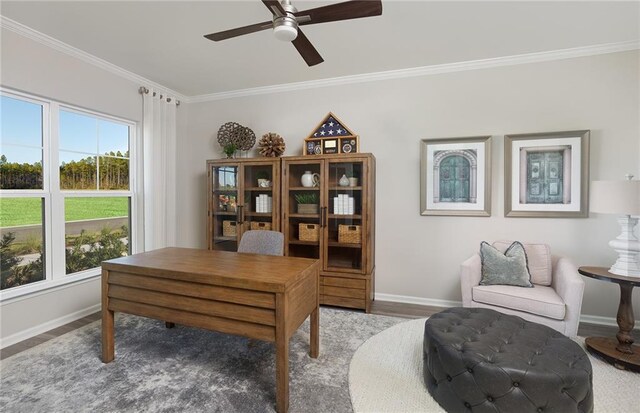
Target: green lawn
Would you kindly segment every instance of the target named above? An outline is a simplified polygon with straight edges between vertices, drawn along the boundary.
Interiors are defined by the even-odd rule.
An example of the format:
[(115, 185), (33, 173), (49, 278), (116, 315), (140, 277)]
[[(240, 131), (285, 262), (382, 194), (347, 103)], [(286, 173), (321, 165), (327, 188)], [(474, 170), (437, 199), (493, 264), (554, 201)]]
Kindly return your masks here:
[[(128, 198), (124, 197), (111, 197), (99, 198), (67, 198), (65, 201), (65, 221), (71, 221), (101, 218), (128, 216)], [(4, 227), (39, 224), (42, 222), (42, 201), (38, 198), (0, 198), (0, 227)]]

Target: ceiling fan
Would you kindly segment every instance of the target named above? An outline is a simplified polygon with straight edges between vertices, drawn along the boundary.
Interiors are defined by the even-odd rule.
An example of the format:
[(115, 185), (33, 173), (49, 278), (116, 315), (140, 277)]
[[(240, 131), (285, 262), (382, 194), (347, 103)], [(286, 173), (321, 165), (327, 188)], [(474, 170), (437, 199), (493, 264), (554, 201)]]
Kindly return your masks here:
[(381, 0), (355, 0), (299, 11), (287, 0), (261, 0), (273, 15), (273, 20), (206, 35), (203, 37), (215, 41), (219, 41), (259, 31), (272, 28), (276, 38), (285, 41), (291, 41), (309, 67), (325, 61), (298, 26), (382, 15), (382, 5)]

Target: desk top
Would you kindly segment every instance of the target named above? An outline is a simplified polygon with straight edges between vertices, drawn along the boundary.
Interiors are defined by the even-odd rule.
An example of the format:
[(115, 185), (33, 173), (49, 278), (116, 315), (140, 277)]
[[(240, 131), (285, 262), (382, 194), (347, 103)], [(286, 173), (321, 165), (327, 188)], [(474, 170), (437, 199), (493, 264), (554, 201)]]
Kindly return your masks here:
[(583, 266), (584, 267), (579, 267), (578, 272), (583, 275), (600, 280), (607, 281), (620, 284), (624, 283), (636, 285), (640, 285), (640, 277), (636, 277), (626, 276), (614, 274), (609, 272), (607, 268), (603, 267), (599, 267)]
[(315, 266), (319, 266), (319, 260), (294, 257), (262, 255), (220, 251), (170, 247), (132, 255), (103, 262), (101, 267), (105, 270), (115, 271), (208, 284), (261, 291), (283, 292), (290, 286), (294, 284)]

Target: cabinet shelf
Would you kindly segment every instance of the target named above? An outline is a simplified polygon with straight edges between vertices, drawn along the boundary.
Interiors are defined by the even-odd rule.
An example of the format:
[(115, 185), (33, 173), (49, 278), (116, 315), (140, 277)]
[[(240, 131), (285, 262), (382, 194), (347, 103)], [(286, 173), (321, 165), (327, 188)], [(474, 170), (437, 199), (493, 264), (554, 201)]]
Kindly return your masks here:
[(304, 214), (293, 213), (289, 214), (290, 219), (291, 218), (318, 218), (321, 216), (318, 214)]
[(336, 241), (329, 241), (328, 243), (329, 247), (334, 247), (351, 248), (355, 248), (359, 249), (362, 248), (362, 244), (348, 243), (340, 243)]
[(214, 238), (214, 242), (225, 241), (237, 241), (237, 237), (235, 236), (215, 236)]
[(216, 188), (212, 191), (217, 192), (237, 192), (237, 187), (232, 187), (234, 188)]
[(318, 187), (305, 187), (299, 186), (301, 187), (289, 187), (289, 191), (318, 191), (321, 189)]
[(353, 187), (335, 186), (331, 186), (333, 187), (329, 187), (329, 190), (334, 191), (340, 190), (353, 191), (361, 191), (363, 187), (359, 186)]
[(248, 187), (243, 190), (247, 191), (264, 192), (272, 192), (272, 187)]
[(272, 215), (272, 213), (266, 213), (250, 212), (246, 212), (245, 211), (244, 216), (249, 217), (271, 217)]
[(308, 245), (317, 246), (319, 245), (319, 241), (303, 241), (296, 239), (291, 239), (287, 242), (290, 244), (297, 245)]
[(224, 211), (214, 211), (213, 214), (219, 216), (236, 216), (237, 214), (237, 212), (233, 211), (234, 212)]
[(358, 214), (351, 215), (343, 214), (329, 214), (329, 219), (362, 219), (362, 215)]

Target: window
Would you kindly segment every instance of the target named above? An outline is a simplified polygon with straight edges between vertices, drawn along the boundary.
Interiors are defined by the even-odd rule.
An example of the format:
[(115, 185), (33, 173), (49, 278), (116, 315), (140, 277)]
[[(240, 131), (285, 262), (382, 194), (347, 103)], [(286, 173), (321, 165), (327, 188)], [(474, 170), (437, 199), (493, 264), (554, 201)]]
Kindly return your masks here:
[(1, 270), (0, 299), (7, 298), (98, 275), (101, 261), (132, 253), (132, 221), (136, 219), (135, 213), (133, 148), (135, 143), (135, 124), (108, 116), (74, 108), (49, 100), (36, 98), (19, 93), (1, 90), (0, 171), (0, 238)]

